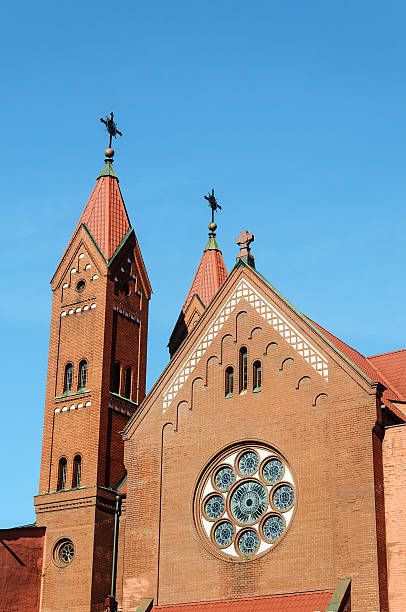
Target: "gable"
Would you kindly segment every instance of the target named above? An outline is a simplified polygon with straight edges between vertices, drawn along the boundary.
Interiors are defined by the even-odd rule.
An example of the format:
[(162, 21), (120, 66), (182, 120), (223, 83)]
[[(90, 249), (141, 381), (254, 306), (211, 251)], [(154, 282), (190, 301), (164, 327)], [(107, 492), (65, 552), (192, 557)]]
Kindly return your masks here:
[(195, 347), (190, 352), (177, 374), (167, 387), (163, 395), (163, 409), (166, 410), (174, 400), (197, 366), (211, 344), (237, 306), (244, 300), (287, 342), (295, 349), (298, 353), (324, 380), (328, 381), (328, 359), (278, 310), (262, 292), (253, 286), (247, 278), (242, 277), (214, 320), (210, 324)]
[(71, 285), (72, 276), (83, 270), (92, 271), (91, 278), (94, 274), (101, 275), (106, 273), (106, 262), (86, 225), (82, 224), (76, 232), (63, 256), (51, 281), (53, 291), (62, 285), (66, 288)]

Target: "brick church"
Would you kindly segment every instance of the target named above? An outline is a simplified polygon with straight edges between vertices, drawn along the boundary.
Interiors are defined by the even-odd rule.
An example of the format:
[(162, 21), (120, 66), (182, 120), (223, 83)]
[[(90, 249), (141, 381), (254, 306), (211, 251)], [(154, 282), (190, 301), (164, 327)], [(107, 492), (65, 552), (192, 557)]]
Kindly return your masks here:
[[(169, 340), (170, 361), (146, 396), (148, 313), (151, 287), (135, 230), (130, 221), (113, 164), (113, 150), (108, 147), (104, 166), (51, 281), (53, 298), (39, 494), (35, 498), (36, 524), (1, 531), (0, 611), (242, 612), (406, 612), (406, 479), (404, 467), (406, 448), (406, 350), (365, 357), (295, 308), (263, 276), (253, 254), (253, 236), (245, 229), (236, 241), (236, 263), (228, 273), (216, 238), (214, 218), (209, 225), (209, 236), (190, 289), (185, 285), (186, 298)], [(217, 204), (212, 192), (207, 198), (214, 214)]]

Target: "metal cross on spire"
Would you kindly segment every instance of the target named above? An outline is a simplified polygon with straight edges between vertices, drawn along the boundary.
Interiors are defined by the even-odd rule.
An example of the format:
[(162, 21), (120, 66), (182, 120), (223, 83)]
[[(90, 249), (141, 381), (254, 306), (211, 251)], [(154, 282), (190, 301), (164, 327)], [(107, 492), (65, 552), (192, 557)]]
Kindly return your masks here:
[(106, 130), (109, 134), (110, 135), (109, 140), (109, 148), (111, 148), (112, 142), (112, 137), (116, 138), (117, 134), (121, 136), (122, 136), (122, 133), (117, 129), (117, 125), (114, 121), (114, 114), (112, 111), (110, 114), (110, 119), (107, 114), (105, 119), (101, 116), (100, 121), (106, 125)]
[(214, 189), (212, 189), (211, 194), (209, 193), (208, 195), (204, 195), (204, 197), (209, 203), (209, 205), (212, 211), (212, 221), (210, 222), (214, 223), (214, 212), (217, 210), (221, 210), (222, 208), (218, 203), (215, 197), (214, 193)]

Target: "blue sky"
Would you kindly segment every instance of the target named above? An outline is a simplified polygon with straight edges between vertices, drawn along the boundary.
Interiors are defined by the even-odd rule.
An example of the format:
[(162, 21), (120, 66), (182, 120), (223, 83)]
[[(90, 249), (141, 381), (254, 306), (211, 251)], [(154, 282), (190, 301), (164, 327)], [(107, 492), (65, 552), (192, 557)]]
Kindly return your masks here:
[(115, 167), (133, 226), (138, 237), (154, 291), (151, 302), (148, 383), (149, 388), (168, 361), (167, 342), (206, 242), (210, 210), (202, 196), (213, 186), (224, 209), (219, 213), (217, 237), (228, 269), (232, 267), (238, 250), (234, 241), (244, 227), (256, 235), (253, 250), (258, 268), (294, 305), (366, 355), (406, 347), (405, 231), (406, 55), (404, 1), (252, 1), (232, 0), (124, 2), (15, 2), (3, 7), (1, 87), (2, 113), (1, 213), (3, 230), (0, 245), (0, 298), (2, 403), (1, 486), (5, 502), (0, 507), (0, 527), (34, 521), (32, 498), (38, 487), (51, 302), (49, 282), (102, 167), (106, 136), (98, 117), (113, 110), (124, 135), (116, 145)]

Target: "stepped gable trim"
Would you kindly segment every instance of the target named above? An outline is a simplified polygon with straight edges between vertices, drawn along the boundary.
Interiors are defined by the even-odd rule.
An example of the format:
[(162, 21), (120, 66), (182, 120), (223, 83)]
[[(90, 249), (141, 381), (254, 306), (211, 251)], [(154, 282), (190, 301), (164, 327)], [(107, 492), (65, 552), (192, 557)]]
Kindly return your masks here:
[(163, 395), (163, 410), (167, 409), (180, 391), (223, 326), (241, 300), (245, 299), (280, 335), (286, 341), (293, 347), (321, 377), (328, 381), (328, 359), (306, 339), (292, 324), (288, 322), (284, 315), (253, 287), (247, 279), (241, 278), (234, 291), (209, 327), (203, 335), (198, 344), (177, 373)]
[[(74, 235), (73, 235), (67, 248), (57, 267), (55, 272), (50, 281), (52, 287), (59, 272), (67, 254), (72, 249), (75, 242), (76, 237), (79, 233), (82, 227), (86, 232), (88, 236), (89, 236), (97, 251), (100, 255), (104, 264), (108, 263), (100, 249), (96, 241), (86, 223), (82, 223), (77, 229)], [(65, 266), (65, 270), (61, 275), (61, 277), (58, 282), (55, 286), (56, 289), (60, 284), (67, 271), (72, 264), (73, 260), (76, 255), (76, 253), (70, 257), (69, 263)], [(85, 243), (83, 242), (84, 247), (87, 248)], [(97, 266), (96, 262), (93, 260), (96, 266)], [(79, 250), (79, 246), (76, 250)], [(91, 256), (90, 252), (88, 256)]]
[[(299, 311), (254, 268), (240, 260), (234, 267), (214, 297), (194, 328), (188, 334), (158, 378), (141, 404), (136, 414), (129, 420), (122, 433), (125, 440), (130, 438), (133, 432), (139, 425), (148, 413), (151, 403), (156, 401), (161, 391), (162, 385), (171, 370), (180, 370), (179, 364), (181, 355), (188, 350), (189, 345), (192, 350), (202, 334), (201, 330), (206, 321), (211, 315), (212, 310), (216, 308), (230, 286), (236, 283), (235, 277), (245, 269), (257, 279), (264, 283), (280, 298), (282, 302), (300, 318), (304, 324), (332, 350), (333, 354), (339, 357), (339, 361), (344, 361), (355, 375), (354, 379), (365, 389), (376, 393), (376, 384), (332, 343), (308, 318)], [(402, 419), (406, 418), (394, 406), (393, 409)], [(166, 382), (164, 389), (169, 386)]]

